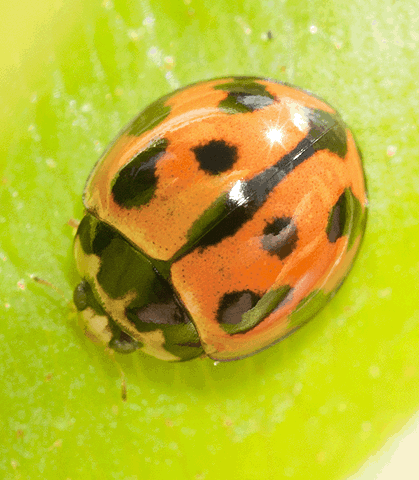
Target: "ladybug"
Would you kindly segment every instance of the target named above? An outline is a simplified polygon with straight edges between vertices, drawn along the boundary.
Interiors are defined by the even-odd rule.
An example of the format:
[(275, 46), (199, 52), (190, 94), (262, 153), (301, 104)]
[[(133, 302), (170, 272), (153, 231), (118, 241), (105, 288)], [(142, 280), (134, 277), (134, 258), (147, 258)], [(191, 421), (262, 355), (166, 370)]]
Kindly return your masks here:
[(84, 321), (86, 333), (118, 352), (127, 353), (139, 350), (166, 361), (183, 361), (206, 355), (217, 361), (228, 361), (249, 356), (281, 340), (309, 320), (336, 292), (352, 265), (366, 226), (367, 198), (361, 156), (351, 133), (337, 112), (321, 99), (307, 92), (284, 83), (256, 77), (228, 77), (197, 83), (160, 98), (145, 109), (124, 129), (93, 168), (85, 187), (83, 198), (86, 213), (78, 228), (74, 248), (77, 267), (82, 279), (74, 293), (74, 302)]

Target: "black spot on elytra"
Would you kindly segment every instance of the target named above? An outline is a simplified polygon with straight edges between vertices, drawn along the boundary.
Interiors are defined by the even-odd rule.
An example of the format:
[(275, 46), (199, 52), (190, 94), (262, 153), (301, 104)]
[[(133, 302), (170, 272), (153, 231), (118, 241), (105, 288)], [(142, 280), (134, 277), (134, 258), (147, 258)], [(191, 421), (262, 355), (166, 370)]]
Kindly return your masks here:
[(92, 242), (92, 251), (95, 255), (100, 256), (101, 254), (107, 247), (116, 236), (118, 234), (110, 227), (102, 222), (98, 222)]
[(97, 220), (96, 218), (89, 214), (86, 214), (82, 220), (78, 228), (77, 235), (80, 241), (83, 250), (86, 255), (95, 254), (93, 255), (101, 256), (102, 252), (106, 249), (111, 242), (118, 234), (110, 227), (106, 224)]
[(350, 203), (350, 195), (348, 194), (349, 190), (345, 190), (341, 195), (336, 203), (332, 208), (329, 215), (328, 225), (327, 226), (326, 231), (328, 238), (331, 243), (335, 243), (338, 239), (344, 235), (348, 221), (350, 211), (351, 207)]
[(246, 290), (244, 291), (228, 293), (223, 296), (220, 302), (217, 314), (217, 321), (221, 324), (232, 325), (236, 325), (240, 323), (242, 319), (242, 315), (254, 307), (260, 299), (261, 297), (252, 291)]
[(215, 86), (214, 89), (222, 90), (228, 92), (227, 97), (218, 104), (220, 108), (231, 114), (252, 112), (270, 105), (274, 102), (274, 97), (266, 90), (266, 86), (257, 82), (255, 78), (237, 77), (231, 82)]
[(298, 239), (297, 228), (292, 219), (288, 217), (283, 217), (275, 219), (266, 225), (263, 232), (262, 247), (272, 255), (276, 255), (283, 261), (296, 247)]
[(230, 335), (245, 333), (253, 329), (267, 318), (273, 312), (279, 309), (292, 298), (292, 288), (288, 285), (284, 285), (274, 289), (267, 291), (262, 297), (249, 290), (234, 292), (226, 294), (222, 297), (217, 314), (217, 319), (222, 329)]
[(215, 175), (230, 170), (233, 166), (237, 159), (237, 147), (233, 145), (228, 144), (222, 140), (212, 140), (206, 144), (198, 146), (192, 149), (201, 169), (210, 174)]
[(156, 168), (156, 164), (165, 153), (168, 143), (167, 139), (160, 139), (144, 150), (140, 152), (123, 167), (117, 174), (113, 182), (111, 189), (114, 201), (122, 207), (127, 208), (138, 207), (147, 203), (153, 196), (157, 185)]

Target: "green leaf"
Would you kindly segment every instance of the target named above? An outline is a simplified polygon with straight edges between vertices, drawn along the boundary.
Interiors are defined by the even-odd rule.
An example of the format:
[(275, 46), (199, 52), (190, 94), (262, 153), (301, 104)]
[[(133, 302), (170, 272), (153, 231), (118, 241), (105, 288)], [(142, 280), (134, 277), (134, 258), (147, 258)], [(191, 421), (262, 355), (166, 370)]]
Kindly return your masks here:
[[(0, 213), (1, 417), (0, 473), (2, 478), (89, 479), (278, 479), (343, 479), (353, 472), (419, 409), (419, 209), (419, 165), (417, 153), (419, 97), (417, 88), (419, 8), (416, 1), (257, 1), (188, 0), (75, 2), (22, 0), (17, 4), (3, 5), (0, 23), (2, 33), (0, 115)], [(82, 334), (71, 299), (77, 278), (72, 257), (73, 228), (67, 223), (82, 216), (81, 190), (93, 164), (119, 130), (148, 104), (179, 86), (222, 75), (253, 75), (276, 78), (312, 90), (335, 106), (354, 131), (364, 156), (370, 196), (370, 208), (366, 237), (354, 268), (333, 301), (314, 319), (278, 345), (243, 361), (215, 365), (207, 359), (172, 365), (138, 354), (111, 357)], [(32, 274), (51, 282), (63, 295), (47, 285), (34, 282)]]

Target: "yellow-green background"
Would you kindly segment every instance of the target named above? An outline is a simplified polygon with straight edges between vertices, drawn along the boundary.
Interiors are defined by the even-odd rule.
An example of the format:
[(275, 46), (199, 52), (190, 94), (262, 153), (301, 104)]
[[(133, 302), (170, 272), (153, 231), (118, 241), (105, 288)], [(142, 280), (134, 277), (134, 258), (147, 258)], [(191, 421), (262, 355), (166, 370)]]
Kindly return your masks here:
[[(418, 150), (419, 7), (416, 0), (252, 1), (198, 0), (134, 0), (14, 2), (2, 0), (0, 20), (0, 374), (0, 477), (7, 479), (183, 479), (187, 480), (262, 479), (345, 479), (419, 408), (419, 173)], [(338, 108), (355, 133), (363, 152), (370, 193), (370, 214), (366, 237), (354, 269), (337, 296), (315, 320), (277, 346), (244, 361), (215, 365), (209, 359), (171, 365), (137, 354), (112, 360), (101, 348), (90, 343), (79, 330), (70, 294), (77, 280), (71, 254), (73, 230), (66, 222), (82, 217), (81, 193), (84, 181), (97, 157), (117, 132), (141, 108), (176, 87), (207, 78), (229, 74), (270, 76), (313, 90)], [(64, 292), (65, 300), (51, 288), (32, 282), (31, 274), (47, 279)], [(121, 375), (118, 364), (125, 372), (128, 400), (121, 400)]]

